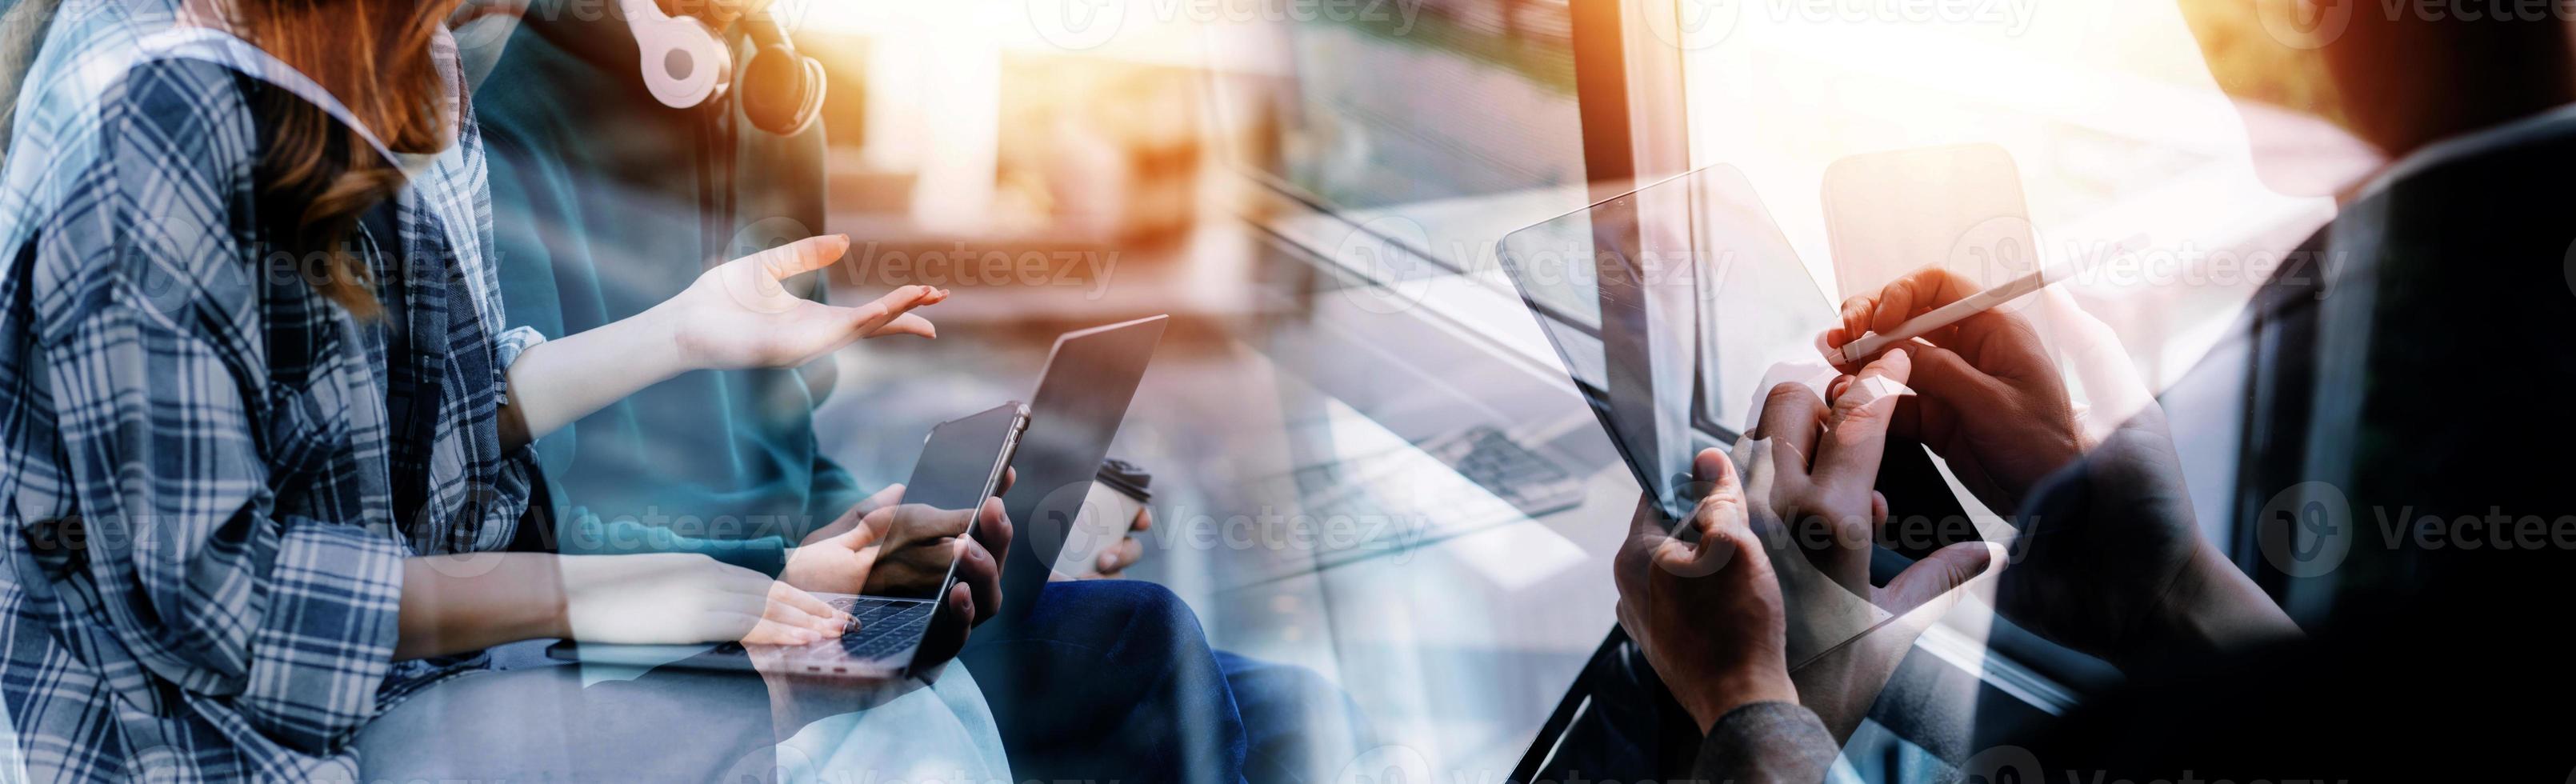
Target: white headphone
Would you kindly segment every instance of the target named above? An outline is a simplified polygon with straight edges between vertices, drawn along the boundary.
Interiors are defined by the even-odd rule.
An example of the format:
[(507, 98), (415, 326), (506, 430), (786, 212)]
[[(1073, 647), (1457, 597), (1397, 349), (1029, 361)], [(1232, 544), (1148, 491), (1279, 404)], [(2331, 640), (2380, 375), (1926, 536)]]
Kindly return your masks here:
[[(650, 93), (662, 104), (679, 110), (712, 104), (730, 93), (736, 81), (735, 53), (731, 45), (704, 22), (692, 17), (671, 18), (652, 0), (621, 0), (630, 29), (639, 47), (641, 71)], [(816, 124), (829, 84), (822, 64), (799, 53), (777, 20), (765, 14), (753, 14), (740, 22), (750, 39), (752, 53), (742, 69), (741, 109), (753, 126), (784, 137), (801, 134)]]
[(664, 14), (654, 0), (620, 0), (640, 51), (642, 75), (651, 94), (662, 104), (675, 108), (693, 108), (721, 98), (732, 82), (733, 55), (713, 29), (692, 16), (675, 18)]

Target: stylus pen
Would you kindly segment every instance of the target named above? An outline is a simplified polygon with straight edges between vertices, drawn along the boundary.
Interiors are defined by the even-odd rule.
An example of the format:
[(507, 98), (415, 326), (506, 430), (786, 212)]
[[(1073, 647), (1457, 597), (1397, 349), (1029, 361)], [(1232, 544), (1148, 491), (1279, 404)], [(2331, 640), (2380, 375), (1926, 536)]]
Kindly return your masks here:
[(1869, 333), (1828, 354), (1828, 363), (1839, 366), (1854, 358), (1872, 356), (1888, 346), (1950, 326), (1973, 315), (1989, 310), (2036, 291), (2065, 277), (2066, 264), (2050, 264), (2031, 274), (1991, 287), (1905, 321), (1886, 333)]

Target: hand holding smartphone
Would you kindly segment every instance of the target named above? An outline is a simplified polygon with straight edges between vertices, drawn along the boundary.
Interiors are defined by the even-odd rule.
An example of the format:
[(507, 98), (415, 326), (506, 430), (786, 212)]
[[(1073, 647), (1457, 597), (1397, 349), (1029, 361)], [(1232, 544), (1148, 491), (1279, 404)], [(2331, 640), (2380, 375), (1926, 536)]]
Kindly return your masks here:
[[(974, 539), (982, 509), (995, 498), (1029, 420), (1029, 408), (1015, 401), (936, 426), (928, 436), (893, 518), (894, 539), (920, 541), (908, 546), (937, 548), (948, 556), (941, 578), (934, 584), (926, 580), (883, 586), (884, 595), (932, 600), (937, 604), (910, 667), (916, 670), (949, 657), (963, 642), (968, 624), (974, 617), (991, 614), (987, 603), (997, 602), (1001, 554), (1007, 552), (1007, 540), (976, 564), (955, 556), (964, 552), (964, 540)], [(970, 584), (976, 608), (963, 613), (948, 598), (961, 581)], [(882, 563), (899, 555), (889, 552), (878, 559)]]

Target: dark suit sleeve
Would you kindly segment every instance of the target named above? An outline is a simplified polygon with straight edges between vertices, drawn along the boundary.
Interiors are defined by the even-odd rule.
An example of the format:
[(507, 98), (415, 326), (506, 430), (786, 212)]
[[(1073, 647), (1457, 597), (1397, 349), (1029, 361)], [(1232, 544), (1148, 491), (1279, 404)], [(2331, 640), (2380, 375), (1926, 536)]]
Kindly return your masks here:
[(1803, 706), (1788, 702), (1768, 701), (1742, 705), (1719, 718), (1703, 741), (1692, 767), (1692, 778), (1703, 781), (1810, 784), (1824, 780), (1840, 750), (1817, 716)]

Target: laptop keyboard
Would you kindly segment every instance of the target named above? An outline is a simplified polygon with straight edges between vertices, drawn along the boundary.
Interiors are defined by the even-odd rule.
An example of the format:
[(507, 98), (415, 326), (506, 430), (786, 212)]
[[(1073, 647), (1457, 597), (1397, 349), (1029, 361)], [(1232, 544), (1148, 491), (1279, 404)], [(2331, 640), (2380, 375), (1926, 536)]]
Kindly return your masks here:
[(926, 600), (860, 596), (856, 597), (843, 596), (826, 599), (833, 607), (852, 614), (856, 628), (841, 636), (838, 651), (829, 646), (813, 646), (808, 654), (823, 654), (835, 657), (874, 658), (892, 654), (914, 643), (925, 630), (932, 617), (934, 605)]
[(1499, 429), (1489, 426), (1478, 426), (1425, 445), (1423, 449), (1471, 481), (1513, 505), (1525, 515), (1536, 517), (1581, 505), (1585, 498), (1583, 482), (1558, 464), (1514, 440)]

